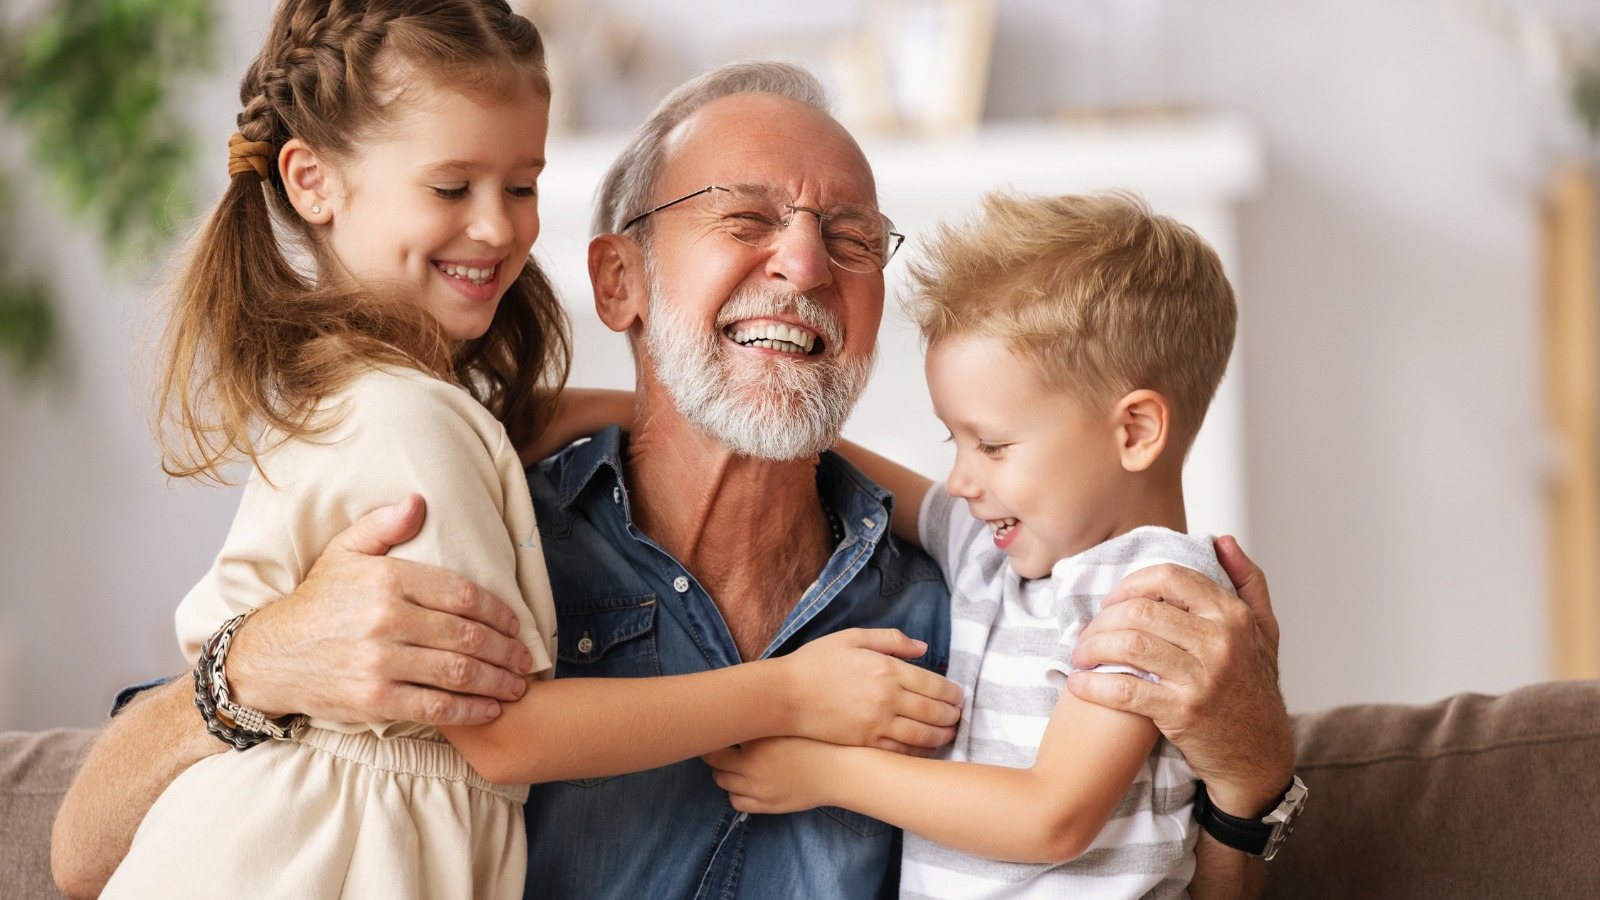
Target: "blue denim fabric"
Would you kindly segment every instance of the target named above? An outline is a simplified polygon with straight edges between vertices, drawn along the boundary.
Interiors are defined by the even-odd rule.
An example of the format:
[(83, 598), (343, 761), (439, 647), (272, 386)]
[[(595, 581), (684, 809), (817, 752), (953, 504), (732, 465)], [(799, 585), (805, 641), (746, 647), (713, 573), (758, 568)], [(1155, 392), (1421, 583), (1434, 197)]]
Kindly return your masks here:
[[(832, 808), (787, 815), (746, 816), (733, 810), (702, 761), (692, 760), (642, 773), (534, 786), (527, 805), (530, 859), (527, 898), (804, 898), (808, 900), (892, 896), (898, 878), (899, 834), (888, 825), (855, 813)], [(687, 569), (632, 525), (622, 475), (622, 435), (614, 427), (529, 469), (528, 473), (558, 614), (558, 677), (627, 677), (692, 673), (739, 663), (739, 653), (714, 603)], [(818, 490), (843, 523), (845, 535), (820, 577), (795, 606), (764, 656), (780, 656), (816, 637), (849, 627), (894, 627), (929, 644), (929, 653), (913, 662), (942, 674), (948, 663), (949, 599), (940, 571), (926, 555), (887, 536), (892, 497), (836, 454), (824, 454), (818, 473)]]
[(168, 676), (128, 686), (118, 691), (113, 700), (108, 717), (113, 717), (120, 713), (125, 706), (141, 693), (147, 690), (164, 684), (179, 676)]

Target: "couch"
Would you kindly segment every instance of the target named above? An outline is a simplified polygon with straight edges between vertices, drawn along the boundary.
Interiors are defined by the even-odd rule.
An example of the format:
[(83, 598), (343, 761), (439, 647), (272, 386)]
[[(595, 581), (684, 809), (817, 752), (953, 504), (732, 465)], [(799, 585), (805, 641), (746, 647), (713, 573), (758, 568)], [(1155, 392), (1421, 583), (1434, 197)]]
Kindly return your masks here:
[[(1298, 770), (1311, 790), (1306, 811), (1280, 855), (1268, 866), (1267, 898), (1542, 898), (1600, 898), (1600, 681), (1536, 684), (1499, 697), (1465, 694), (1426, 706), (1357, 705), (1297, 716)], [(91, 731), (67, 729), (42, 732), (0, 734), (0, 898), (56, 898), (49, 874), (48, 847), (50, 825), (64, 789), (85, 754)]]

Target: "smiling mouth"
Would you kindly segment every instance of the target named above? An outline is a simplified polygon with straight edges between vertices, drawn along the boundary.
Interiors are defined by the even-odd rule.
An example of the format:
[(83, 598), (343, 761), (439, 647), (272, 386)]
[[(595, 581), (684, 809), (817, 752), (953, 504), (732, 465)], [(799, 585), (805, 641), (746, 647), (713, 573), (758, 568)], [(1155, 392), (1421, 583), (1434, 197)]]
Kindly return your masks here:
[(991, 520), (986, 520), (986, 524), (989, 526), (995, 537), (1002, 537), (1008, 534), (1019, 524), (1019, 520), (1013, 517)]
[(486, 285), (494, 280), (498, 266), (493, 266), (486, 268), (476, 268), (446, 263), (435, 262), (435, 267), (447, 276), (479, 286)]
[(801, 328), (777, 324), (765, 324), (736, 330), (732, 327), (725, 329), (724, 334), (731, 340), (745, 347), (758, 347), (796, 355), (816, 355), (823, 351), (823, 342), (821, 338)]

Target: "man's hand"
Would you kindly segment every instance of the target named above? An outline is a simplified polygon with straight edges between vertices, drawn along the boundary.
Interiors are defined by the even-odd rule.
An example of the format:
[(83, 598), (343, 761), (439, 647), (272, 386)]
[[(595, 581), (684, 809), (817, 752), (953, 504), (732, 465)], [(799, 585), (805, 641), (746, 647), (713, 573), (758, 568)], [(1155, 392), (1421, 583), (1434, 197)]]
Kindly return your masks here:
[(1277, 653), (1279, 633), (1264, 575), (1229, 536), (1216, 541), (1217, 556), (1238, 590), (1237, 598), (1200, 573), (1178, 566), (1157, 566), (1130, 574), (1103, 600), (1103, 610), (1086, 629), (1072, 659), (1077, 667), (1116, 663), (1150, 672), (1160, 677), (1160, 684), (1117, 674), (1075, 673), (1067, 681), (1068, 690), (1084, 700), (1149, 717), (1182, 752), (1220, 809), (1243, 818), (1264, 814), (1291, 779), (1294, 761), (1293, 735), (1278, 683)]
[[(238, 631), (228, 658), (229, 687), (236, 701), (276, 714), (300, 712), (335, 721), (414, 721), (437, 725), (485, 723), (498, 715), (499, 703), (520, 697), (532, 658), (515, 637), (519, 624), (508, 607), (470, 582), (443, 569), (382, 556), (389, 548), (416, 535), (425, 514), (421, 497), (413, 495), (398, 504), (372, 511), (333, 540), (297, 591), (260, 609)], [(127, 851), (139, 823), (161, 792), (191, 764), (227, 747), (206, 732), (194, 705), (193, 680), (185, 675), (140, 696), (107, 725), (65, 797), (53, 830), (52, 863), (56, 881), (70, 897), (97, 895)]]
[(795, 733), (831, 743), (874, 747), (901, 752), (935, 748), (951, 741), (960, 715), (961, 689), (949, 680), (903, 661), (925, 654), (927, 646), (895, 629), (867, 629), (854, 628), (817, 638), (783, 659), (792, 668), (800, 720)]
[(519, 621), (508, 606), (470, 581), (444, 569), (382, 555), (419, 532), (425, 512), (422, 497), (413, 494), (397, 504), (372, 511), (332, 540), (296, 591), (260, 609), (238, 630), (228, 661), (230, 688), (236, 701), (275, 715), (297, 712), (338, 722), (412, 721), (431, 725), (482, 724), (498, 717), (501, 701), (512, 702), (523, 694), (533, 659), (518, 639)]

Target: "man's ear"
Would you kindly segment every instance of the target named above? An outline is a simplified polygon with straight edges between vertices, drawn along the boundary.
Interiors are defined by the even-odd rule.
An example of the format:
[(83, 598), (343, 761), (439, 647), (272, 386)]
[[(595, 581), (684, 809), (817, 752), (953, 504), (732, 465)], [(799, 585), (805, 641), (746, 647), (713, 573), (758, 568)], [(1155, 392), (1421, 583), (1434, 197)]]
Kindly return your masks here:
[(642, 247), (631, 238), (613, 232), (594, 236), (588, 247), (588, 265), (597, 315), (612, 331), (626, 333), (644, 322), (648, 307), (648, 296)]
[(1171, 421), (1170, 405), (1162, 395), (1152, 390), (1142, 389), (1130, 392), (1118, 401), (1115, 410), (1115, 419), (1122, 467), (1129, 472), (1141, 472), (1150, 468), (1160, 456), (1170, 435)]
[(327, 169), (310, 147), (297, 138), (292, 138), (279, 150), (277, 162), (280, 176), (290, 201), (304, 221), (317, 225), (326, 224), (333, 219), (333, 209), (329, 199), (331, 188)]

